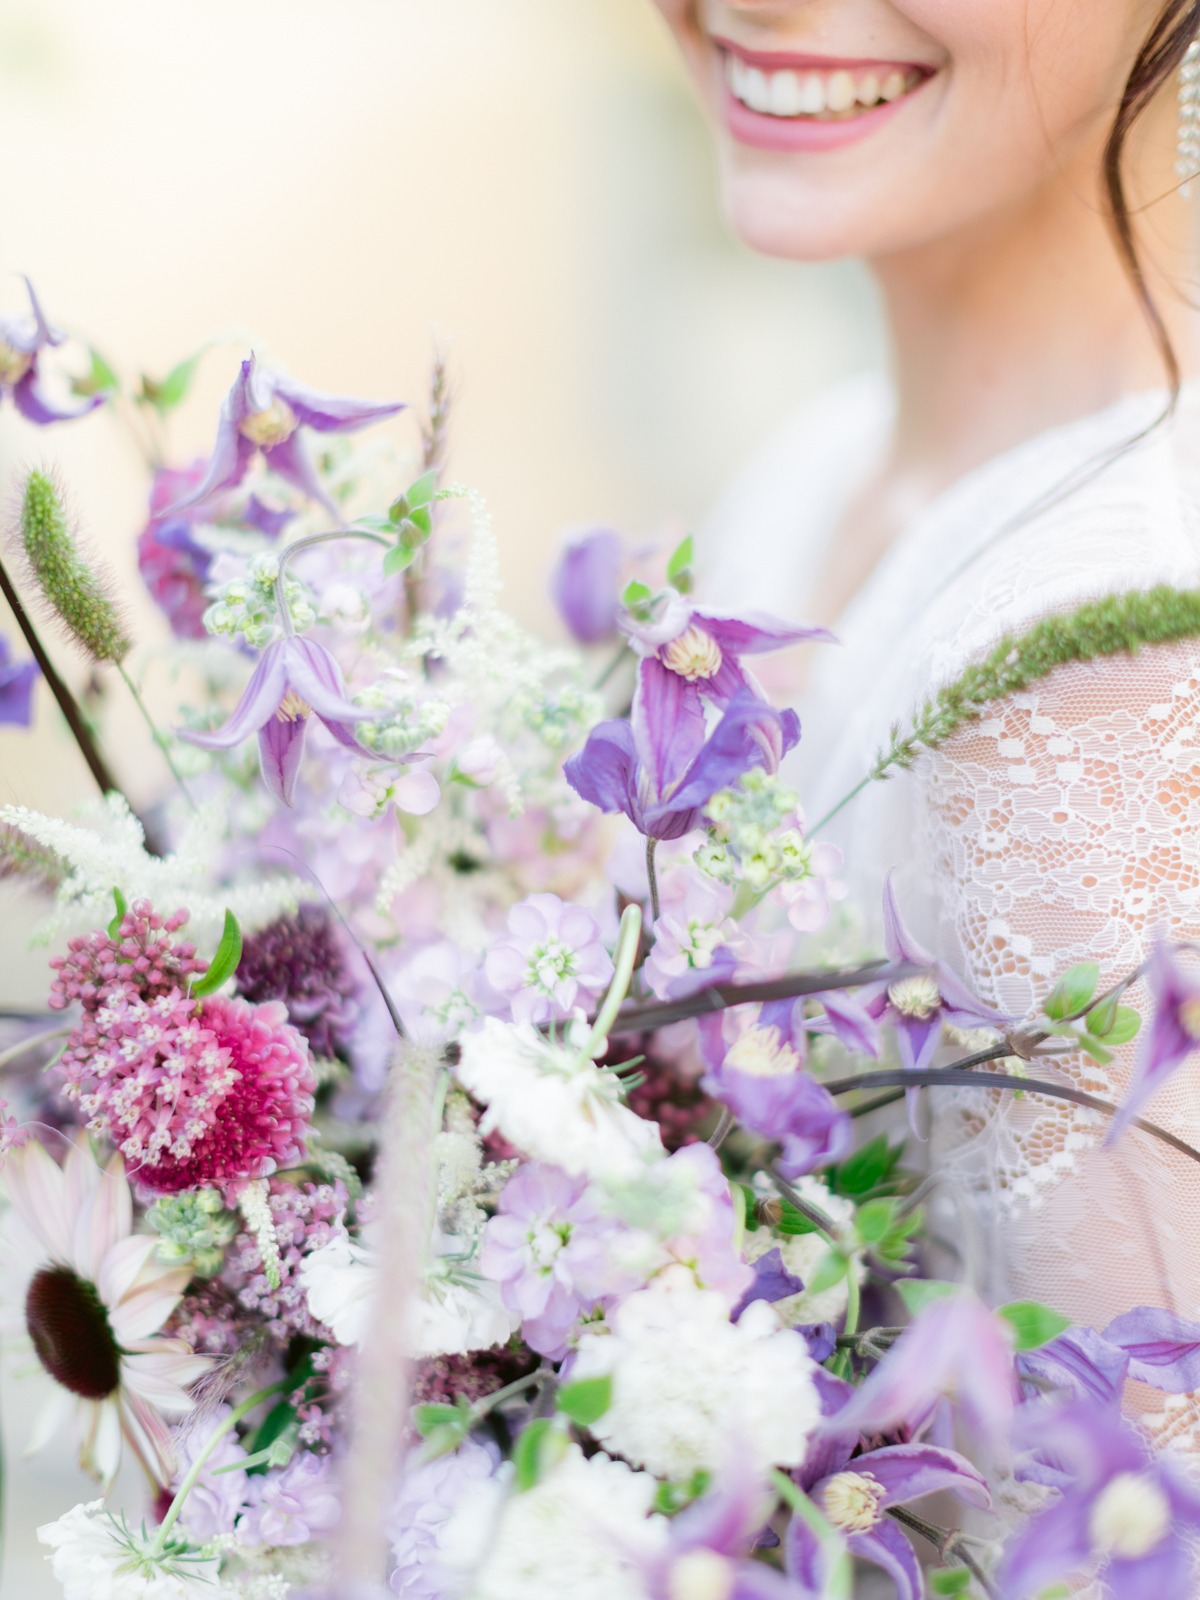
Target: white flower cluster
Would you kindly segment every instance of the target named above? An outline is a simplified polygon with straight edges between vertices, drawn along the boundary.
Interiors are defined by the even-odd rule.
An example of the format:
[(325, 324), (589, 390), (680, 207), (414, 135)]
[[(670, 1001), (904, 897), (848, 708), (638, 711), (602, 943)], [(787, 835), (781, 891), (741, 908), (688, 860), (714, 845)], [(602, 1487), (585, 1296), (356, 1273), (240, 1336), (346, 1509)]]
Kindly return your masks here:
[(50, 1561), (55, 1578), (62, 1584), (64, 1600), (235, 1600), (235, 1593), (220, 1580), (218, 1559), (206, 1557), (180, 1540), (170, 1539), (162, 1553), (155, 1551), (153, 1535), (134, 1534), (107, 1511), (101, 1499), (76, 1506), (55, 1522), (38, 1528), (38, 1539), (51, 1549)]

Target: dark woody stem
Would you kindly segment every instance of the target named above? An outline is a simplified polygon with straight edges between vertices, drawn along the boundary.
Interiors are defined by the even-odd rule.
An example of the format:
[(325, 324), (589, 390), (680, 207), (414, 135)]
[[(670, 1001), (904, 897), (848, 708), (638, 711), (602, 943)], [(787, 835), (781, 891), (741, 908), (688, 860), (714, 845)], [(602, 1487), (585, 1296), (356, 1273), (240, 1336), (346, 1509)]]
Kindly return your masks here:
[(286, 597), (285, 580), (287, 565), (293, 556), (306, 548), (336, 539), (351, 538), (369, 540), (390, 549), (392, 543), (384, 537), (364, 529), (341, 528), (304, 537), (287, 546), (279, 555), (279, 568), (275, 584), (276, 603), (284, 636), (294, 636), (295, 629)]
[(752, 983), (733, 983), (717, 984), (677, 1001), (625, 1004), (609, 1030), (609, 1034), (627, 1034), (653, 1031), (679, 1021), (720, 1011), (740, 1004), (763, 1003), (879, 983), (888, 984), (919, 973), (922, 969), (910, 964), (891, 964), (885, 961), (876, 961), (856, 969), (845, 971), (806, 971), (789, 974), (781, 978)]
[(0, 593), (4, 596), (83, 757), (102, 794), (122, 791), (101, 753), (77, 702), (51, 661), (3, 564), (0, 559)]
[(989, 1600), (1000, 1600), (999, 1594), (975, 1559), (965, 1547), (965, 1537), (957, 1532), (940, 1528), (915, 1515), (904, 1507), (895, 1506), (888, 1509), (888, 1515), (905, 1527), (917, 1533), (936, 1548), (943, 1560), (953, 1560), (966, 1567)]

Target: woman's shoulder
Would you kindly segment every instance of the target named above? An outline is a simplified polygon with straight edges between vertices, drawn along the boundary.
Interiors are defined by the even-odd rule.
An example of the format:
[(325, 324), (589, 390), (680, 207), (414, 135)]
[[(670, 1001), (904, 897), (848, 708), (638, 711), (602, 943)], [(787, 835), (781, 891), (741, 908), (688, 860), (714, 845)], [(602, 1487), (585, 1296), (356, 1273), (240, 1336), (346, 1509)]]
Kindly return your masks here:
[(786, 609), (802, 604), (811, 573), (848, 502), (884, 448), (895, 409), (890, 385), (881, 373), (872, 372), (848, 378), (814, 396), (775, 428), (736, 474), (698, 534), (705, 590), (728, 604)]

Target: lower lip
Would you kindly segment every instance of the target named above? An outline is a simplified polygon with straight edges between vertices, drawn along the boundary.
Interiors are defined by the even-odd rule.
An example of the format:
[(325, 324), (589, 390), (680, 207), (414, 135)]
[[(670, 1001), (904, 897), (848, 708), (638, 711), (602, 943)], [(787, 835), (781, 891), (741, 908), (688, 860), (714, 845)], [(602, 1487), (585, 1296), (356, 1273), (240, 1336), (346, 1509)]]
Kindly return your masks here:
[(821, 152), (844, 147), (867, 138), (884, 126), (924, 87), (924, 82), (897, 100), (882, 103), (851, 118), (824, 121), (813, 118), (780, 118), (753, 111), (736, 98), (726, 81), (723, 85), (725, 122), (736, 142), (758, 149), (782, 152)]

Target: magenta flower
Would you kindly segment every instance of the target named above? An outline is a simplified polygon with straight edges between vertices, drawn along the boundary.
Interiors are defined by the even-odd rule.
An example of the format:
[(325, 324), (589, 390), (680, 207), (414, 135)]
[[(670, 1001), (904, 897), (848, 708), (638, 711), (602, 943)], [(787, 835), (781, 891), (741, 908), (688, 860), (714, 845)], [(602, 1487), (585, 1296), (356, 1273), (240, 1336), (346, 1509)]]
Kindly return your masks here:
[(31, 314), (25, 317), (0, 317), (0, 395), (10, 393), (18, 411), (34, 424), (45, 425), (81, 417), (103, 403), (105, 396), (99, 393), (70, 402), (57, 402), (45, 391), (39, 365), (42, 350), (63, 344), (67, 335), (48, 324), (29, 277), (23, 277), (30, 298)]
[[(843, 1429), (842, 1420), (855, 1392), (849, 1384), (822, 1373), (819, 1385), (828, 1430), (813, 1443), (803, 1467), (793, 1475), (844, 1539), (851, 1554), (886, 1571), (894, 1581), (899, 1600), (920, 1600), (925, 1592), (920, 1566), (908, 1539), (886, 1514), (891, 1506), (907, 1504), (929, 1494), (949, 1491), (971, 1504), (986, 1508), (991, 1502), (985, 1479), (966, 1458), (954, 1451), (922, 1443), (892, 1444), (857, 1454), (858, 1434)], [(790, 1523), (786, 1538), (787, 1569), (814, 1593), (821, 1593), (824, 1556), (817, 1535), (797, 1516)]]
[(32, 701), (34, 686), (41, 672), (33, 658), (19, 662), (12, 662), (8, 641), (0, 635), (0, 725), (14, 725), (28, 727), (32, 719)]
[(999, 1587), (1007, 1600), (1023, 1600), (1054, 1581), (1094, 1573), (1101, 1575), (1108, 1600), (1137, 1600), (1193, 1594), (1194, 1560), (1189, 1545), (1200, 1528), (1200, 1492), (1166, 1451), (1155, 1453), (1143, 1437), (1110, 1408), (1078, 1404), (1058, 1411), (1046, 1406), (1029, 1407), (1021, 1433), (1042, 1455), (1050, 1451), (1060, 1464), (1067, 1485), (1057, 1503), (1030, 1521), (1007, 1546)]
[(974, 1296), (963, 1290), (927, 1305), (833, 1419), (822, 1425), (823, 1433), (885, 1434), (902, 1425), (915, 1432), (926, 1425), (943, 1399), (951, 1399), (982, 1437), (996, 1444), (1006, 1439), (1016, 1392), (1011, 1327)]
[(485, 971), (487, 980), (499, 993), (509, 996), (514, 1021), (540, 1023), (567, 1016), (576, 1006), (597, 1000), (613, 977), (613, 963), (602, 943), (599, 925), (589, 911), (579, 905), (564, 903), (557, 895), (544, 893), (531, 895), (510, 910), (508, 921), (509, 937), (494, 944), (486, 956)]
[(621, 540), (612, 529), (598, 528), (578, 534), (566, 541), (551, 578), (552, 594), (560, 614), (574, 638), (584, 644), (596, 644), (616, 637), (622, 561)]
[[(722, 1014), (699, 1018), (702, 1050), (709, 1069), (700, 1086), (726, 1105), (745, 1128), (783, 1144), (778, 1170), (790, 1181), (843, 1158), (852, 1144), (852, 1122), (823, 1087), (803, 1066), (806, 1040), (803, 1010), (791, 1000), (761, 1006), (750, 1021), (744, 1014), (728, 1024)], [(728, 1028), (737, 1029), (731, 1041), (726, 1038)]]
[(356, 740), (350, 725), (378, 714), (349, 702), (340, 668), (330, 652), (310, 639), (287, 634), (266, 648), (235, 710), (221, 729), (208, 732), (190, 729), (179, 729), (179, 737), (208, 750), (231, 749), (257, 731), (263, 778), (269, 790), (286, 805), (292, 806), (308, 722), (314, 713), (339, 743), (364, 755), (373, 755)]
[(630, 721), (606, 720), (591, 731), (583, 750), (565, 762), (564, 773), (577, 794), (606, 812), (623, 812), (645, 836), (661, 840), (679, 838), (702, 824), (703, 807), (718, 790), (729, 786), (754, 766), (776, 772), (784, 755), (798, 743), (800, 728), (794, 711), (780, 712), (747, 692), (730, 704), (711, 734), (706, 734), (703, 710), (698, 701), (692, 707), (685, 680), (670, 673), (639, 680)]
[(150, 519), (137, 539), (138, 565), (144, 582), (179, 638), (205, 638), (203, 617), (208, 603), (204, 588), (213, 560), (212, 553), (196, 540), (192, 528), (199, 515), (169, 510), (181, 495), (201, 481), (206, 466), (202, 461), (184, 469), (160, 468), (154, 475), (150, 500)]
[(261, 453), (266, 466), (336, 515), (337, 508), (327, 496), (304, 449), (299, 430), (305, 426), (321, 432), (353, 432), (405, 409), (403, 403), (376, 403), (321, 393), (259, 365), (254, 355), (241, 363), (241, 370), (222, 407), (215, 445), (206, 475), (200, 483), (170, 509), (178, 512), (242, 481), (256, 453)]
[(1146, 979), (1154, 1010), (1151, 1025), (1145, 1032), (1128, 1092), (1109, 1129), (1106, 1143), (1113, 1143), (1139, 1114), (1141, 1109), (1182, 1063), (1200, 1047), (1200, 981), (1185, 972), (1166, 943), (1159, 939), (1154, 945), (1147, 964)]

